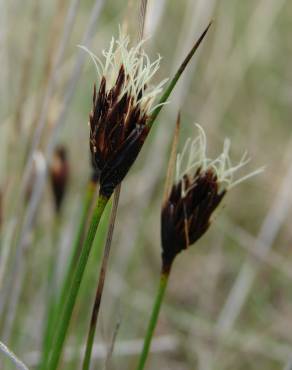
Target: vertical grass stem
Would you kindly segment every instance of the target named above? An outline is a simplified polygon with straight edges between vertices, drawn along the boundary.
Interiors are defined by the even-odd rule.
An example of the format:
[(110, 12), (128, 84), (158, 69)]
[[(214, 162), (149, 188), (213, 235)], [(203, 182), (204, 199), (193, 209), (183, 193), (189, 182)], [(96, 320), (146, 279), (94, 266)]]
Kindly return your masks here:
[(119, 200), (121, 185), (118, 185), (114, 194), (114, 201), (111, 216), (109, 228), (105, 247), (101, 266), (96, 294), (91, 317), (89, 330), (88, 333), (85, 352), (82, 369), (87, 370), (89, 369), (92, 350), (98, 317), (102, 295), (105, 281), (106, 273), (112, 240), (113, 233), (117, 211), (117, 208)]
[(72, 250), (71, 255), (69, 259), (69, 265), (66, 271), (61, 287), (60, 292), (57, 297), (55, 297), (53, 306), (51, 308), (48, 313), (47, 322), (43, 338), (44, 340), (42, 357), (41, 359), (39, 368), (43, 369), (47, 363), (54, 338), (54, 331), (51, 329), (55, 327), (57, 317), (58, 318), (61, 317), (62, 309), (64, 306), (66, 299), (70, 286), (72, 276), (77, 263), (80, 252), (81, 245), (89, 215), (92, 203), (96, 189), (96, 184), (90, 180), (87, 187), (83, 201), (82, 208), (79, 225), (77, 231), (74, 241)]
[(143, 348), (140, 357), (138, 365), (136, 370), (142, 370), (144, 369), (149, 352), (151, 343), (153, 336), (157, 323), (161, 307), (165, 293), (169, 277), (169, 272), (162, 272), (158, 289), (155, 301), (153, 307), (152, 312), (144, 340)]
[(101, 195), (99, 195), (96, 206), (94, 210), (91, 222), (86, 239), (83, 245), (80, 256), (72, 277), (72, 282), (65, 303), (62, 315), (56, 319), (59, 320), (50, 358), (47, 367), (50, 370), (56, 370), (58, 366), (69, 325), (80, 286), (86, 265), (88, 260), (95, 235), (100, 221), (106, 205), (109, 199)]

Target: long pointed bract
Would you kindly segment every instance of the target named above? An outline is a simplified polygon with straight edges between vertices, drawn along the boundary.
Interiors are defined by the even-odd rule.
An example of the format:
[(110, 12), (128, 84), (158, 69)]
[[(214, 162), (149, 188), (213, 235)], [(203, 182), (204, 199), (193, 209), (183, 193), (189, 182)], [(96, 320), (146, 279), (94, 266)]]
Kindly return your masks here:
[(163, 106), (169, 97), (176, 84), (187, 66), (190, 61), (199, 47), (201, 43), (205, 37), (208, 31), (212, 24), (212, 20), (203, 32), (190, 51), (182, 63), (166, 89), (158, 103), (156, 108), (153, 112), (149, 121), (148, 124), (151, 127), (161, 110)]

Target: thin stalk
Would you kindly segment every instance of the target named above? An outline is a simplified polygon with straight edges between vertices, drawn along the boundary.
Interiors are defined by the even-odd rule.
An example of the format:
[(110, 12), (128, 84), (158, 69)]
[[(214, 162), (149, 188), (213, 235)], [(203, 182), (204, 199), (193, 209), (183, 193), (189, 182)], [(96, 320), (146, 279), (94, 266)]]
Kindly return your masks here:
[(72, 277), (71, 284), (61, 317), (58, 317), (59, 321), (50, 357), (47, 368), (50, 370), (56, 370), (59, 362), (70, 321), (75, 303), (85, 269), (91, 250), (94, 238), (102, 215), (109, 199), (101, 195), (99, 195), (89, 228), (86, 239), (83, 245), (80, 256)]
[(114, 201), (111, 216), (109, 228), (102, 261), (97, 289), (93, 308), (91, 318), (88, 334), (85, 353), (83, 363), (82, 369), (87, 370), (89, 369), (92, 350), (98, 317), (104, 284), (106, 275), (106, 271), (109, 257), (111, 244), (117, 211), (117, 208), (119, 200), (121, 186), (119, 185), (116, 189), (114, 196)]
[(109, 346), (107, 350), (106, 358), (105, 359), (104, 370), (109, 370), (111, 367), (111, 362), (115, 346), (118, 333), (120, 328), (120, 323), (121, 325), (120, 319), (119, 319), (116, 324), (112, 338), (112, 339)]
[(58, 233), (59, 229), (60, 218), (60, 214), (56, 214), (55, 217), (53, 231), (52, 249), (51, 253), (49, 257), (49, 264), (47, 280), (47, 287), (46, 296), (47, 300), (46, 304), (45, 321), (45, 329), (43, 335), (43, 342), (42, 344), (43, 348), (42, 355), (42, 359), (40, 363), (40, 370), (42, 367), (49, 355), (49, 350), (54, 331), (53, 328), (54, 318), (56, 307), (56, 272), (57, 250)]
[(39, 366), (39, 370), (45, 369), (44, 368), (44, 367), (49, 358), (50, 348), (53, 339), (54, 333), (54, 324), (56, 316), (56, 297), (51, 297), (50, 302), (49, 301), (46, 317), (46, 324), (44, 333), (43, 338), (43, 346), (42, 357)]
[(152, 312), (148, 326), (148, 328), (144, 340), (143, 348), (140, 356), (139, 363), (136, 370), (143, 370), (145, 366), (149, 351), (154, 332), (156, 327), (160, 310), (165, 293), (169, 277), (169, 272), (162, 272), (160, 277), (160, 281), (155, 301), (153, 307)]
[(65, 277), (64, 277), (59, 295), (59, 297), (55, 297), (53, 305), (48, 312), (47, 323), (44, 334), (44, 343), (42, 357), (39, 368), (42, 369), (48, 361), (50, 351), (54, 338), (54, 331), (51, 329), (55, 327), (57, 318), (61, 317), (62, 309), (64, 306), (68, 291), (69, 291), (71, 280), (80, 252), (81, 245), (89, 215), (93, 199), (95, 194), (96, 188), (96, 184), (90, 180), (87, 186), (82, 206), (82, 209), (80, 217), (80, 221), (74, 241), (71, 255), (69, 265), (65, 273)]
[(29, 370), (27, 366), (8, 348), (5, 344), (0, 341), (0, 352), (4, 353), (13, 363), (18, 370)]
[[(26, 53), (24, 58), (20, 82), (19, 87), (19, 94), (16, 102), (16, 106), (14, 119), (14, 123), (13, 127), (15, 131), (12, 140), (17, 140), (17, 133), (21, 132), (23, 135), (23, 111), (25, 99), (28, 94), (29, 86), (30, 81), (32, 72), (33, 60), (36, 50), (37, 39), (39, 34), (39, 24), (38, 20), (40, 19), (40, 3), (38, 0), (34, 0), (33, 5), (31, 17), (32, 21), (31, 24), (31, 28), (28, 39), (28, 43), (26, 47)], [(15, 145), (15, 142), (10, 144)], [(19, 154), (17, 159), (19, 160)]]
[(58, 308), (57, 313), (60, 314), (66, 299), (66, 297), (70, 287), (71, 279), (73, 275), (74, 267), (75, 269), (81, 250), (81, 245), (84, 237), (85, 231), (86, 226), (88, 221), (89, 215), (96, 190), (96, 183), (92, 181), (89, 181), (83, 202), (82, 213), (81, 212), (80, 222), (74, 242), (73, 247), (72, 253), (70, 258), (70, 262), (65, 275), (61, 289), (60, 298), (59, 297)]

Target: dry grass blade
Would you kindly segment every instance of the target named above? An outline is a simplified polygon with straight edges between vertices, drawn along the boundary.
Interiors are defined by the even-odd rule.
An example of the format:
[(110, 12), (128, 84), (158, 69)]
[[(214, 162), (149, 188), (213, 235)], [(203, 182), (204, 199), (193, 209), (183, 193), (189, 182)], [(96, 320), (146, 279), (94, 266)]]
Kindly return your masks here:
[(22, 370), (29, 370), (27, 366), (20, 360), (17, 357), (7, 346), (0, 341), (0, 351), (6, 355), (13, 363), (17, 369)]
[[(206, 122), (206, 124), (217, 124), (222, 121), (224, 115), (229, 109), (237, 92), (244, 82), (248, 71), (262, 50), (265, 40), (269, 39), (273, 33), (273, 27), (288, 0), (280, 0), (276, 1), (270, 0), (263, 0), (256, 3), (256, 6), (239, 40), (229, 56), (223, 71), (216, 76), (216, 80), (211, 82), (211, 86), (209, 95), (206, 99), (200, 113), (200, 122)], [(229, 74), (229, 87), (222, 97), (222, 82), (226, 77), (225, 73)], [(249, 45), (245, 52), (243, 52), (244, 45)]]
[[(250, 330), (242, 332), (233, 328), (228, 336), (217, 332), (214, 326), (214, 322), (202, 317), (197, 316), (179, 307), (171, 305), (166, 303), (164, 309), (167, 313), (167, 318), (180, 330), (188, 334), (187, 339), (188, 345), (187, 350), (193, 351), (194, 339), (203, 339), (230, 349), (233, 351), (242, 352), (248, 352), (266, 357), (273, 360), (282, 361), (287, 359), (291, 359), (290, 354), (290, 345), (286, 343), (283, 343), (273, 337), (261, 334), (256, 331)], [(139, 291), (135, 293), (136, 301), (136, 309), (140, 312), (148, 313), (151, 302), (150, 296)], [(178, 315), (178, 310), (180, 311), (180, 315)]]
[(259, 264), (260, 262), (265, 264), (276, 270), (288, 278), (292, 280), (292, 265), (290, 261), (286, 258), (277, 252), (270, 249), (268, 253), (264, 252), (269, 247), (263, 244), (261, 240), (251, 235), (244, 229), (228, 220), (227, 224), (223, 226), (220, 225), (220, 227), (231, 239), (236, 240), (238, 244), (244, 248), (249, 252), (250, 256), (254, 257)]
[[(137, 356), (141, 350), (143, 342), (143, 338), (136, 338), (136, 339), (117, 341), (115, 345), (114, 357), (133, 356)], [(153, 353), (158, 353), (162, 354), (167, 353), (171, 353), (179, 347), (179, 343), (176, 337), (167, 335), (162, 336), (156, 336), (152, 342), (151, 351)], [(77, 357), (79, 358), (83, 356), (84, 350), (84, 346), (80, 347), (71, 346), (67, 346), (64, 352), (64, 363), (70, 362)], [(103, 343), (94, 343), (92, 353), (92, 359), (97, 360), (105, 360), (108, 354), (107, 344)], [(28, 352), (25, 356), (26, 363), (28, 363), (30, 367), (34, 367), (38, 365), (40, 353), (36, 351), (31, 351), (33, 352)]]
[(141, 0), (140, 6), (139, 21), (139, 41), (143, 39), (144, 35), (145, 22), (146, 18), (147, 5), (148, 1), (146, 0)]
[(57, 83), (58, 77), (59, 68), (62, 62), (67, 45), (72, 31), (80, 1), (81, 0), (72, 0), (68, 11), (67, 16), (65, 21), (63, 34), (60, 42), (53, 65), (52, 70), (51, 76), (49, 81), (42, 106), (40, 115), (38, 123), (36, 127), (31, 145), (30, 152), (27, 164), (25, 168), (23, 177), (22, 186), (23, 191), (26, 187), (30, 177), (32, 169), (33, 157), (35, 151), (39, 145), (44, 128), (45, 128), (46, 120), (50, 102)]
[[(27, 229), (22, 229), (22, 232), (20, 236), (19, 243), (17, 244), (12, 268), (8, 276), (6, 285), (1, 293), (3, 294), (1, 298), (1, 305), (5, 306), (5, 302), (7, 304), (6, 309), (6, 315), (4, 323), (3, 336), (4, 340), (8, 343), (12, 332), (15, 316), (17, 312), (19, 302), (26, 269), (25, 258), (25, 249), (29, 247), (29, 242), (27, 236), (31, 227)], [(46, 167), (42, 153), (38, 152), (35, 158), (36, 168), (35, 187), (39, 185), (46, 172)], [(34, 217), (32, 217), (30, 225), (33, 225)], [(23, 221), (26, 222), (27, 218)], [(11, 294), (12, 290), (14, 294)]]
[[(240, 313), (252, 287), (258, 268), (252, 261), (247, 260), (243, 265), (232, 287), (224, 305), (220, 313), (217, 324), (217, 329), (222, 333), (227, 334), (232, 328)], [(263, 256), (267, 255), (272, 247), (277, 234), (287, 215), (291, 205), (287, 201), (289, 196), (292, 183), (292, 165), (288, 170), (285, 178), (284, 178), (274, 202), (271, 207), (263, 222), (259, 233), (258, 238), (262, 246), (261, 251)]]
[(116, 342), (116, 341), (120, 326), (120, 321), (119, 319), (115, 327), (115, 328), (110, 345), (108, 349), (106, 358), (105, 363), (105, 370), (110, 370), (111, 366), (111, 360), (113, 355), (114, 349)]
[[(1, 241), (0, 262), (0, 290), (2, 290), (4, 279), (7, 273), (9, 255), (11, 242), (13, 238), (13, 234), (15, 230), (16, 223), (13, 219), (6, 227), (6, 233), (2, 236), (1, 234)], [(1, 312), (2, 304), (1, 306), (0, 304), (0, 314)]]
[(16, 108), (14, 120), (14, 126), (16, 133), (18, 129), (22, 131), (22, 121), (23, 107), (25, 99), (28, 93), (30, 79), (33, 65), (32, 60), (32, 56), (37, 39), (38, 35), (38, 23), (33, 21), (34, 20), (39, 18), (40, 14), (40, 4), (38, 0), (35, 0), (33, 4), (32, 14), (32, 27), (29, 34), (27, 49), (27, 54), (24, 61), (23, 66), (20, 84), (19, 87), (19, 93), (18, 98), (16, 104)]
[[(20, 200), (24, 195), (31, 177), (33, 166), (35, 153), (40, 142), (41, 136), (45, 126), (49, 104), (57, 82), (59, 69), (62, 62), (69, 38), (71, 34), (77, 11), (80, 0), (72, 0), (68, 12), (65, 22), (63, 34), (61, 38), (54, 62), (50, 79), (47, 88), (41, 109), (41, 113), (39, 119), (32, 141), (28, 160), (24, 170), (20, 190), (17, 197), (16, 205), (17, 209), (22, 202)], [(22, 271), (22, 268), (18, 267), (23, 255), (24, 244), (34, 218), (34, 212), (31, 218), (30, 209), (31, 208), (35, 209), (36, 205), (34, 201), (36, 197), (33, 195), (29, 204), (28, 209), (24, 218), (22, 227), (16, 247), (15, 258), (16, 263), (12, 267), (12, 276), (19, 276), (16, 271)], [(17, 288), (13, 299), (16, 303), (11, 305), (14, 309), (8, 309), (12, 322), (14, 319), (14, 311), (17, 304), (18, 299), (17, 295), (20, 290), (20, 278), (15, 281)], [(37, 193), (36, 188), (41, 186), (45, 173), (44, 173), (39, 180), (34, 184), (32, 194)], [(7, 319), (6, 332), (10, 333), (12, 323)], [(9, 286), (7, 291), (11, 291), (11, 286)]]
[(96, 295), (93, 313), (97, 320), (97, 318), (100, 306), (105, 279), (106, 275), (106, 270), (110, 253), (114, 228), (115, 224), (118, 206), (120, 194), (120, 187), (118, 187), (115, 192), (114, 194), (114, 198), (112, 212), (111, 212), (109, 228), (105, 245), (103, 258), (102, 261), (99, 280)]

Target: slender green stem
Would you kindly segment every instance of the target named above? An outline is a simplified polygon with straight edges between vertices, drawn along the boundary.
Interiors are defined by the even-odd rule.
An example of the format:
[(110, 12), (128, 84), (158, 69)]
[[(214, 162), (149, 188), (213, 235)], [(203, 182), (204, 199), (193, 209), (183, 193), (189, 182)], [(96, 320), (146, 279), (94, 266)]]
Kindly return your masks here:
[(155, 301), (153, 307), (145, 338), (144, 339), (144, 343), (137, 368), (137, 370), (143, 370), (145, 366), (149, 351), (152, 339), (157, 322), (161, 306), (163, 300), (167, 285), (169, 276), (169, 273), (162, 273), (160, 277), (160, 281)]
[(58, 297), (54, 297), (54, 301), (48, 311), (47, 323), (44, 334), (44, 341), (42, 357), (39, 368), (43, 369), (47, 363), (49, 355), (54, 338), (54, 330), (52, 330), (55, 326), (57, 318), (61, 318), (62, 309), (64, 306), (67, 294), (69, 290), (72, 276), (80, 253), (81, 243), (84, 235), (85, 229), (88, 219), (89, 214), (96, 189), (96, 183), (90, 180), (88, 183), (83, 202), (82, 209), (80, 217), (80, 221), (75, 238), (71, 254), (70, 259), (69, 265), (65, 273), (60, 292)]
[(112, 211), (111, 213), (109, 229), (107, 234), (107, 238), (104, 250), (103, 258), (100, 271), (96, 294), (92, 312), (89, 330), (87, 340), (85, 353), (83, 363), (82, 369), (87, 370), (89, 369), (92, 350), (94, 339), (95, 332), (97, 323), (101, 300), (105, 281), (107, 267), (109, 258), (110, 250), (116, 217), (121, 187), (121, 184), (119, 184), (116, 189), (114, 195), (114, 199)]
[(84, 236), (85, 230), (89, 215), (96, 189), (96, 184), (91, 181), (88, 184), (83, 204), (83, 207), (80, 219), (80, 222), (75, 239), (74, 240), (73, 248), (71, 256), (69, 265), (66, 272), (65, 277), (62, 284), (59, 301), (58, 300), (57, 317), (60, 317), (61, 312), (63, 307), (70, 287), (71, 281), (73, 274), (75, 268), (81, 251), (82, 241)]
[[(92, 247), (92, 251), (86, 269), (86, 274), (85, 274), (81, 285), (78, 299), (80, 303), (78, 307), (77, 317), (78, 313), (86, 312), (86, 306), (88, 306), (88, 295), (96, 281), (96, 274), (100, 265), (107, 233), (109, 227), (110, 215), (112, 207), (112, 202), (110, 201), (105, 210), (103, 214), (95, 236), (94, 241)], [(74, 336), (76, 339), (75, 343), (77, 347), (81, 347), (84, 343), (84, 332), (84, 328), (82, 324), (74, 325)], [(76, 360), (79, 364), (79, 356), (77, 356)], [(88, 331), (85, 331), (86, 335)]]
[(80, 256), (72, 277), (72, 281), (60, 320), (57, 329), (50, 358), (48, 364), (48, 369), (53, 370), (57, 369), (61, 354), (65, 339), (68, 329), (73, 310), (84, 272), (89, 256), (95, 235), (102, 215), (108, 200), (105, 196), (99, 195), (89, 228), (86, 239), (83, 245)]
[(53, 231), (52, 249), (49, 258), (49, 264), (47, 280), (47, 287), (46, 296), (47, 300), (45, 320), (45, 329), (43, 334), (42, 353), (39, 369), (42, 369), (47, 360), (49, 353), (50, 346), (54, 332), (53, 327), (53, 323), (56, 307), (56, 265), (57, 257), (56, 259), (57, 251), (58, 238), (59, 230), (59, 225), (61, 221), (61, 217), (60, 214), (56, 214), (55, 217)]

